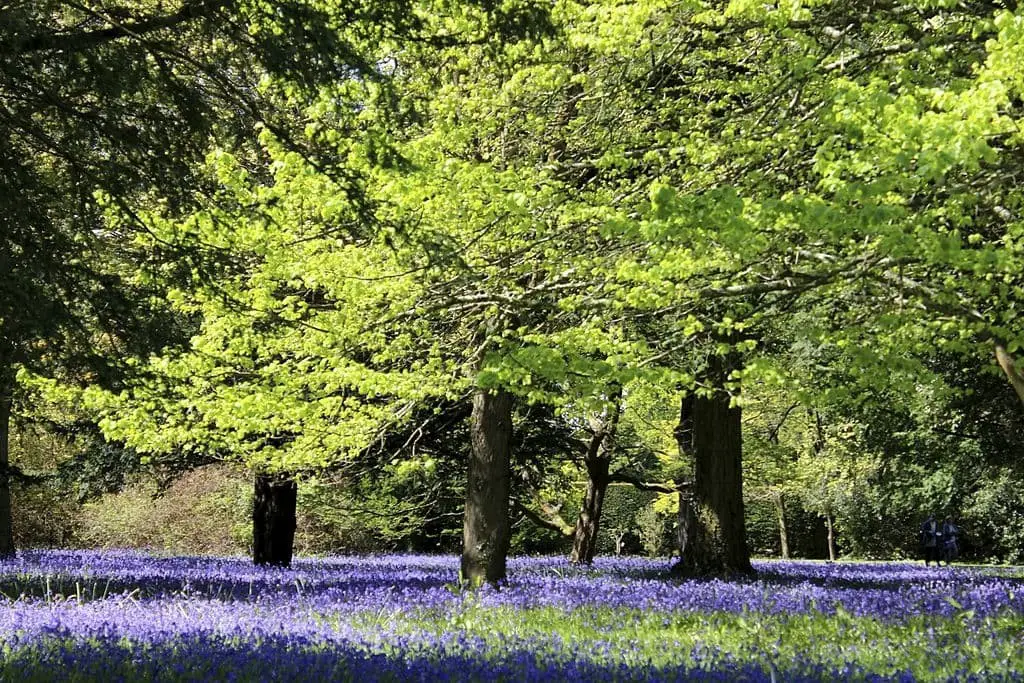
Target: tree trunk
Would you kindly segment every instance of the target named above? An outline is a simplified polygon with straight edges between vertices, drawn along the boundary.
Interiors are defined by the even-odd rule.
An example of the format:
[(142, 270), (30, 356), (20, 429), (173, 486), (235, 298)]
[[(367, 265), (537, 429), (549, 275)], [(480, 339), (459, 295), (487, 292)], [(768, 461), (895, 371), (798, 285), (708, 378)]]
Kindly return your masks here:
[(468, 465), (464, 525), (463, 552), (461, 562), (462, 580), (475, 587), (485, 582), (495, 584), (506, 576), (506, 560), (510, 539), (509, 499), (510, 489), (510, 462), (513, 398), (507, 391), (487, 392), (480, 389), (474, 396), (470, 424), (471, 451)]
[(575, 528), (573, 550), (570, 558), (572, 563), (591, 564), (596, 552), (604, 499), (610, 479), (609, 472), (620, 412), (621, 390), (619, 388), (613, 397), (613, 402), (608, 411), (591, 421), (592, 435), (588, 444), (584, 462), (588, 476), (587, 488)]
[(289, 566), (292, 560), (296, 522), (297, 486), (296, 481), (286, 475), (257, 473), (255, 477), (253, 519), (253, 562), (258, 565)]
[(827, 540), (829, 560), (834, 562), (836, 559), (836, 551), (834, 529), (834, 518), (830, 511), (825, 516), (827, 532)]
[(615, 556), (621, 556), (624, 551), (625, 542), (625, 538), (628, 532), (623, 530), (619, 530), (614, 533), (615, 539)]
[[(834, 528), (834, 517), (831, 506), (831, 501), (824, 506), (824, 512), (823, 516), (826, 524), (828, 557), (829, 561), (835, 561), (836, 557), (835, 537)], [(810, 412), (814, 419), (815, 427), (815, 437), (812, 444), (813, 452), (816, 457), (820, 455), (824, 450), (826, 442), (823, 421), (820, 413), (815, 410), (811, 410)], [(824, 486), (827, 491), (829, 480), (829, 476), (826, 475)]]
[(5, 381), (0, 375), (0, 558), (13, 556), (15, 552), (12, 527), (10, 480), (9, 471), (9, 454), (10, 422), (12, 403), (12, 382)]
[[(716, 575), (752, 572), (746, 541), (742, 487), (742, 440), (741, 411), (739, 407), (730, 407), (730, 396), (723, 390), (716, 390), (712, 396), (694, 396), (683, 399), (676, 435), (681, 452), (689, 451), (694, 462), (692, 488), (687, 505), (681, 505), (680, 520), (686, 536), (681, 545), (681, 556), (676, 570), (687, 575)], [(724, 379), (726, 372), (719, 362), (712, 376)]]
[[(675, 568), (681, 571), (683, 567), (683, 558), (687, 557), (688, 543), (695, 533), (694, 526), (693, 482), (691, 466), (691, 475), (689, 480), (681, 483), (678, 499), (677, 526), (677, 537), (679, 552), (679, 560)], [(681, 398), (680, 417), (674, 432), (681, 461), (693, 460), (693, 418), (694, 398), (693, 394), (686, 394)]]
[(588, 564), (592, 563), (596, 551), (600, 521), (603, 506), (603, 502), (609, 481), (609, 459), (600, 456), (586, 462), (588, 481), (585, 495), (575, 528), (571, 562)]
[(787, 528), (785, 516), (785, 500), (784, 495), (780, 492), (775, 492), (772, 496), (773, 501), (776, 511), (779, 530), (780, 546), (782, 559), (790, 559)]

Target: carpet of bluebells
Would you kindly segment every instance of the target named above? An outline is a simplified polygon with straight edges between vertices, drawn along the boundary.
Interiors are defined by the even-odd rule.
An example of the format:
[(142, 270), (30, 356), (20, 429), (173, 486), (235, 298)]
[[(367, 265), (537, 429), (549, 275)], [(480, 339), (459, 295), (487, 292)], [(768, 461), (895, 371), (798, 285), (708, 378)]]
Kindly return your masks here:
[(390, 555), (299, 560), (291, 569), (256, 568), (242, 558), (162, 557), (133, 552), (27, 551), (0, 563), (0, 680), (21, 681), (236, 681), (448, 681), (877, 680), (1024, 680), (1024, 578), (1014, 569), (926, 568), (918, 564), (759, 562), (757, 577), (736, 581), (673, 579), (666, 560), (599, 559), (592, 568), (571, 567), (563, 558), (512, 559), (507, 584), (474, 592), (459, 590), (456, 557)]

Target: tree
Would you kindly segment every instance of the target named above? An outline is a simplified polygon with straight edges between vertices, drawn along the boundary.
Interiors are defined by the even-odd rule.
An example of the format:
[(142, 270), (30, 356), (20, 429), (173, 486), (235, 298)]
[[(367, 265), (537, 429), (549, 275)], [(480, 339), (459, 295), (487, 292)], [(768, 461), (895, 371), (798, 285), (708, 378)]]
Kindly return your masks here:
[[(839, 5), (821, 7), (819, 23), (771, 9), (734, 3), (724, 25), (748, 31), (770, 17), (786, 28), (778, 42), (766, 42), (763, 76), (787, 61), (771, 62), (772, 51), (801, 44), (808, 62), (781, 75), (767, 95), (787, 117), (756, 113), (756, 120), (743, 116), (750, 108), (718, 125), (721, 139), (749, 141), (746, 145), (722, 144), (714, 150), (722, 172), (717, 178), (733, 184), (710, 191), (657, 187), (651, 192), (653, 221), (645, 224), (642, 235), (657, 235), (665, 249), (656, 263), (662, 272), (682, 271), (685, 277), (649, 278), (650, 269), (637, 269), (639, 286), (690, 285), (690, 294), (674, 305), (696, 308), (701, 298), (746, 296), (765, 316), (794, 305), (798, 296), (829, 298), (857, 323), (833, 334), (846, 339), (869, 331), (875, 340), (898, 336), (947, 349), (969, 350), (965, 338), (1000, 349), (1003, 339), (1020, 334), (977, 310), (1015, 309), (1019, 301), (1016, 258), (999, 244), (1016, 231), (989, 224), (991, 243), (981, 231), (965, 241), (953, 225), (986, 221), (1000, 210), (973, 195), (979, 183), (993, 185), (985, 164), (1016, 163), (978, 140), (1003, 140), (1017, 104), (1007, 94), (1020, 75), (1009, 65), (1019, 49), (1019, 18), (1002, 12), (991, 22), (990, 9), (946, 12), (935, 8), (877, 10), (854, 18), (845, 31), (828, 28), (843, 10)], [(725, 246), (716, 264), (706, 258), (721, 284), (702, 290), (691, 252), (694, 242)], [(981, 55), (984, 48), (969, 31), (997, 37), (987, 45), (988, 59), (977, 80), (958, 78), (955, 65)], [(860, 31), (866, 27), (902, 40), (880, 45)], [(932, 19), (941, 14), (942, 30), (929, 34), (914, 26)], [(1006, 275), (998, 296), (989, 284), (993, 270)], [(949, 196), (972, 209), (950, 216)], [(783, 177), (772, 170), (783, 157), (794, 171)], [(925, 343), (920, 310), (925, 310), (932, 341)], [(964, 177), (971, 190), (960, 191), (950, 175)], [(951, 129), (957, 141), (949, 152)], [(747, 178), (726, 175), (741, 170)], [(815, 130), (802, 127), (812, 120)]]
[[(249, 135), (256, 124), (275, 131), (283, 144), (298, 145), (290, 106), (322, 94), (321, 89), (354, 76), (372, 81), (381, 76), (366, 47), (393, 33), (417, 34), (426, 28), (405, 1), (371, 7), (299, 0), (272, 4), (229, 0), (186, 0), (156, 4), (126, 0), (97, 6), (59, 0), (47, 0), (6, 7), (0, 23), (0, 96), (8, 103), (0, 123), (4, 150), (0, 298), (0, 440), (7, 440), (9, 415), (19, 397), (14, 379), (18, 368), (90, 382), (113, 380), (114, 359), (142, 352), (139, 344), (158, 349), (179, 337), (152, 315), (151, 304), (164, 282), (138, 280), (130, 274), (141, 264), (158, 264), (171, 279), (186, 279), (216, 263), (230, 270), (234, 255), (179, 234), (156, 240), (140, 211), (158, 204), (171, 216), (188, 213), (202, 196), (214, 190), (198, 170), (212, 140), (231, 141)], [(0, 555), (14, 552), (10, 534), (7, 447), (0, 447)], [(327, 157), (319, 157), (319, 167), (340, 177), (343, 191), (358, 203), (359, 188)]]
[[(222, 57), (196, 48), (221, 32), (212, 16), (226, 3), (186, 2), (167, 14), (157, 14), (140, 3), (97, 10), (57, 1), (18, 4), (5, 9), (0, 25), (0, 94), (7, 104), (0, 126), (4, 146), (0, 259), (0, 441), (0, 556), (13, 553), (8, 492), (8, 421), (19, 397), (15, 381), (18, 367), (52, 373), (63, 369), (95, 381), (109, 379), (113, 356), (127, 352), (122, 340), (140, 337), (138, 321), (147, 318), (144, 303), (150, 292), (128, 281), (123, 273), (131, 242), (102, 227), (102, 206), (93, 196), (99, 190), (120, 203), (160, 181), (170, 195), (189, 186), (189, 168), (213, 127), (236, 117), (217, 110), (228, 95), (219, 85), (197, 77)], [(258, 39), (247, 39), (243, 50), (259, 44)]]
[[(200, 162), (217, 143), (260, 155), (260, 149), (245, 142), (259, 128), (333, 182), (349, 209), (366, 222), (368, 211), (358, 172), (337, 163), (339, 147), (368, 143), (373, 159), (387, 157), (386, 145), (375, 144), (367, 119), (366, 93), (373, 91), (375, 113), (393, 113), (378, 50), (391, 47), (396, 39), (479, 42), (493, 19), (499, 38), (543, 26), (543, 13), (531, 6), (493, 8), (485, 2), (459, 18), (430, 16), (401, 1), (371, 7), (316, 0), (273, 3), (221, 0), (182, 0), (169, 6), (127, 1), (98, 8), (57, 0), (19, 5), (4, 17), (2, 86), (5, 99), (16, 104), (6, 112), (3, 133), (11, 142), (5, 178), (17, 184), (5, 197), (18, 197), (19, 213), (10, 213), (15, 240), (4, 243), (4, 260), (24, 256), (32, 259), (30, 266), (6, 271), (5, 288), (54, 307), (16, 306), (2, 310), (4, 403), (10, 403), (13, 366), (23, 366), (40, 373), (53, 369), (53, 349), (89, 348), (111, 314), (106, 289), (122, 296), (140, 288), (142, 301), (168, 285), (186, 292), (195, 279), (209, 284), (245, 271), (252, 254), (240, 254), (216, 235), (216, 228), (187, 219), (209, 200), (225, 199), (225, 193)], [(319, 123), (306, 130), (296, 111), (316, 117)], [(79, 345), (51, 343), (75, 333)], [(118, 254), (118, 263), (94, 255), (105, 251)], [(140, 264), (146, 265), (138, 277), (126, 275)], [(0, 532), (0, 552), (10, 552), (4, 536)], [(60, 211), (73, 203), (77, 212)]]
[(608, 408), (601, 414), (589, 420), (590, 437), (586, 446), (583, 462), (587, 475), (586, 489), (573, 534), (573, 547), (570, 559), (575, 563), (591, 563), (595, 555), (604, 497), (608, 485), (611, 481), (610, 468), (620, 416), (623, 390), (619, 389), (613, 397)]
[[(1013, 321), (1020, 297), (1017, 224), (993, 220), (1018, 206), (1016, 190), (1001, 187), (993, 168), (1012, 174), (1019, 144), (1011, 128), (1019, 112), (1020, 17), (985, 6), (922, 2), (895, 5), (714, 3), (704, 6), (639, 2), (624, 6), (558, 5), (553, 16), (563, 30), (560, 38), (423, 50), (396, 45), (380, 57), (409, 94), (410, 126), (379, 125), (380, 95), (373, 85), (349, 77), (341, 93), (361, 92), (358, 108), (319, 101), (309, 133), (354, 166), (376, 199), (372, 222), (339, 183), (268, 130), (261, 140), (273, 173), (234, 154), (221, 155), (210, 163), (235, 205), (155, 228), (159, 233), (196, 235), (245, 261), (183, 307), (204, 321), (194, 353), (168, 360), (182, 395), (175, 399), (182, 429), (155, 448), (176, 448), (194, 433), (206, 434), (258, 468), (280, 471), (360, 454), (377, 433), (404, 428), (408, 414), (426, 401), (475, 397), (473, 488), (467, 495), (466, 574), (478, 582), (502, 579), (512, 452), (508, 426), (516, 404), (544, 404), (562, 412), (600, 413), (613, 390), (639, 378), (689, 393), (680, 415), (680, 451), (694, 462), (691, 560), (695, 571), (746, 570), (741, 493), (741, 389), (766, 368), (752, 353), (763, 341), (745, 333), (768, 321), (795, 323), (794, 311), (825, 301), (835, 324), (822, 324), (820, 342), (930, 347), (949, 352), (1016, 351)], [(965, 75), (961, 65), (985, 59), (976, 72)], [(228, 427), (243, 437), (223, 439)]]

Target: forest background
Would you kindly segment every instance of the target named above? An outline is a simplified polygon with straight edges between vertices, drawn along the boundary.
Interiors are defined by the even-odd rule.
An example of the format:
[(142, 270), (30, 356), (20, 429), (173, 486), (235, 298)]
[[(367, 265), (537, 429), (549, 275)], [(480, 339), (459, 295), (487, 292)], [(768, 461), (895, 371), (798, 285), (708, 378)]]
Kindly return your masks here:
[(33, 545), (148, 546), (179, 552), (251, 552), (256, 560), (286, 564), (292, 552), (463, 551), (463, 569), (482, 580), (500, 579), (506, 552), (569, 552), (586, 562), (598, 551), (669, 554), (682, 543), (692, 571), (749, 568), (749, 553), (893, 558), (913, 555), (924, 514), (953, 515), (963, 526), (966, 558), (1021, 562), (1024, 546), (1021, 327), (1024, 16), (1013, 2), (657, 2), (460, 4), (214, 1), (86, 3), (53, 1), (2, 4), (0, 241), (0, 554)]

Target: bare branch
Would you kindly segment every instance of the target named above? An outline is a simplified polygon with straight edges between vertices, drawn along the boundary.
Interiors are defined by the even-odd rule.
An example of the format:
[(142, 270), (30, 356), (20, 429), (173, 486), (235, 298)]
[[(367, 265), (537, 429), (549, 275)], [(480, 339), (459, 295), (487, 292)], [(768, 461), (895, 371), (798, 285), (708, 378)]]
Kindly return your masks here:
[(664, 493), (676, 493), (685, 488), (686, 484), (676, 484), (669, 482), (650, 482), (644, 481), (634, 474), (624, 471), (617, 471), (609, 475), (609, 481), (616, 483), (624, 483), (629, 484), (640, 490)]
[(546, 515), (534, 510), (520, 502), (516, 502), (516, 508), (526, 517), (539, 526), (556, 532), (566, 537), (572, 537), (575, 530), (574, 526), (570, 525), (559, 515), (555, 512), (551, 511), (545, 511)]

